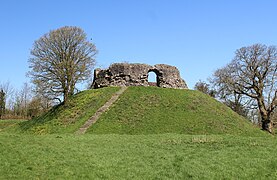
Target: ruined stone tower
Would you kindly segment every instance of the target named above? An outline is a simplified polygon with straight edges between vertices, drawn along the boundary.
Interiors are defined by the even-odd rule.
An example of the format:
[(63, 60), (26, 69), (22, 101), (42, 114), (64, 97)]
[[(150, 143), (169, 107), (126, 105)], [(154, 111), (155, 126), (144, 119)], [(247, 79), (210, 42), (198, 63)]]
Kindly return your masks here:
[(98, 88), (110, 86), (153, 86), (153, 83), (148, 82), (148, 76), (150, 72), (155, 72), (157, 79), (154, 85), (159, 87), (166, 88), (186, 89), (187, 87), (186, 83), (180, 76), (179, 70), (173, 66), (163, 64), (159, 64), (152, 66), (145, 64), (114, 63), (107, 69), (102, 70), (97, 68), (94, 72), (94, 79), (91, 88), (97, 89)]

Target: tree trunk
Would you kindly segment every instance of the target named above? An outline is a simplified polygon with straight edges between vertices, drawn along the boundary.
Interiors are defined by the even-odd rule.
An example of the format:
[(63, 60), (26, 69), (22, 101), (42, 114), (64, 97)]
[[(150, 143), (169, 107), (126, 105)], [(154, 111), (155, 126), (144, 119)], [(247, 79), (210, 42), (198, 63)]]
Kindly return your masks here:
[(69, 95), (68, 90), (65, 90), (64, 93), (63, 98), (64, 96), (64, 103), (66, 103), (68, 99)]
[[(272, 134), (273, 134), (273, 123), (270, 117), (271, 117), (271, 112), (269, 111), (268, 110), (265, 105), (264, 101), (264, 97), (262, 95), (256, 100), (258, 101), (258, 105), (260, 113), (262, 120), (261, 119), (262, 125), (262, 130), (264, 130)], [(258, 94), (262, 94), (261, 92)]]
[(270, 119), (269, 117), (262, 117), (262, 130), (264, 130), (272, 134), (273, 134), (273, 123)]

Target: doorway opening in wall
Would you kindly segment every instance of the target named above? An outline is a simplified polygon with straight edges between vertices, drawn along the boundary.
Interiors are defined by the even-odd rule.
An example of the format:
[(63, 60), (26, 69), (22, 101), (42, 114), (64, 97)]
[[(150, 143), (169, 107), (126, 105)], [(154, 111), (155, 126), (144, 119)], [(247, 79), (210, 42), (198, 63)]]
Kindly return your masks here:
[(152, 71), (149, 71), (148, 74), (148, 82), (149, 86), (159, 86), (159, 78), (156, 72)]

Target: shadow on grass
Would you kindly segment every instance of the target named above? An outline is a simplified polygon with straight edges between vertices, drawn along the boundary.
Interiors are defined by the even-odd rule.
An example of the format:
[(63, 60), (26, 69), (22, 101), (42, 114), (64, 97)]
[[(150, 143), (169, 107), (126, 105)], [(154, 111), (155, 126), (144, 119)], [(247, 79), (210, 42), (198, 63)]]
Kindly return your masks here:
[(34, 118), (28, 121), (22, 122), (18, 124), (21, 131), (26, 131), (30, 129), (35, 126), (40, 125), (41, 125), (54, 119), (52, 118), (55, 117), (56, 117), (59, 112), (59, 110), (62, 106), (63, 108), (64, 103), (62, 103), (53, 107), (47, 112), (43, 114), (40, 116)]

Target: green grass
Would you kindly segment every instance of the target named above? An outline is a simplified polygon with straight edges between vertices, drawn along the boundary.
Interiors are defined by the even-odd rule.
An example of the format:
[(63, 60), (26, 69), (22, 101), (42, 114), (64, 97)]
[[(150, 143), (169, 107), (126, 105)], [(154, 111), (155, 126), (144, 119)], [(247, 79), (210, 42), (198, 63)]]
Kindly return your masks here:
[(106, 88), (81, 92), (73, 97), (68, 104), (58, 106), (42, 116), (32, 120), (18, 123), (18, 121), (0, 121), (0, 179), (146, 179), (277, 179), (277, 158), (276, 154), (277, 144), (276, 138), (266, 134), (253, 126), (247, 121), (219, 102), (197, 91), (185, 90), (164, 89), (152, 87), (130, 87), (108, 111), (91, 127), (86, 135), (74, 135), (75, 131), (105, 103), (120, 88)]
[(21, 119), (23, 120), (13, 119), (0, 119), (0, 132), (6, 128), (8, 128), (16, 125), (21, 122), (26, 121), (26, 120)]
[(127, 90), (113, 106), (108, 112), (104, 113), (96, 123), (89, 129), (88, 133), (101, 134), (107, 134), (111, 133), (118, 134), (148, 134), (171, 133), (194, 134), (228, 134), (245, 135), (258, 136), (263, 133), (246, 120), (221, 103), (206, 95), (197, 91), (188, 90), (166, 89), (151, 87), (129, 87)]
[[(171, 133), (192, 134), (196, 135), (203, 134), (226, 134), (256, 136), (264, 135), (265, 134), (246, 120), (235, 113), (230, 109), (221, 103), (210, 97), (197, 91), (188, 90), (166, 89), (154, 87), (129, 87), (120, 97), (118, 101), (106, 112), (102, 114), (99, 120), (89, 129), (87, 133), (102, 134), (154, 134)], [(4, 131), (10, 132), (38, 134), (53, 134), (74, 133), (79, 128), (106, 102), (110, 99), (113, 94), (119, 90), (119, 88), (113, 87), (109, 87), (101, 89), (84, 91), (72, 97), (66, 105), (60, 105), (53, 108), (47, 113), (35, 119), (20, 123), (16, 125), (8, 127)]]
[(43, 135), (37, 136), (25, 134), (9, 134), (1, 132), (0, 135), (0, 179), (252, 179), (277, 179), (277, 158), (276, 154), (277, 144), (277, 139), (270, 137), (250, 137), (219, 135), (194, 135), (172, 134), (140, 135), (93, 135), (87, 134), (82, 136), (66, 135)]
[(20, 123), (19, 125), (11, 128), (7, 128), (7, 131), (12, 132), (26, 133), (39, 134), (66, 133), (73, 133), (99, 109), (103, 105), (108, 101), (115, 92), (120, 89), (116, 87), (111, 87), (109, 88), (104, 88), (96, 90), (90, 90), (84, 91), (75, 95), (70, 99), (66, 105), (59, 105), (53, 108), (48, 112), (41, 116), (32, 120)]

